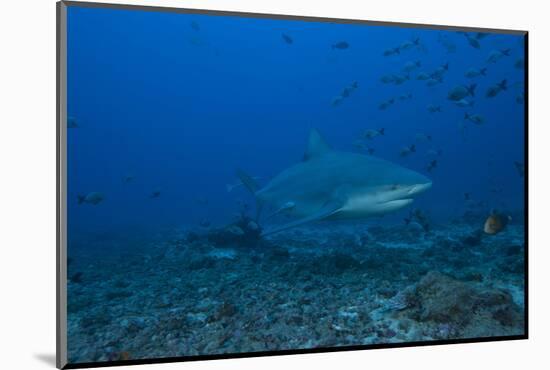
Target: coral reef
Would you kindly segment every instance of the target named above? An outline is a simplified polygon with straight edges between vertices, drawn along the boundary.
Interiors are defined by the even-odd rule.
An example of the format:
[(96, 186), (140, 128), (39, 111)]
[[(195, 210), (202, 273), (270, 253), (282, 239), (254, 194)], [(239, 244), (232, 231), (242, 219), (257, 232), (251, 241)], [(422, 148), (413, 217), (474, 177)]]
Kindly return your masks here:
[[(510, 224), (505, 232), (492, 236), (479, 236), (479, 226), (458, 222), (444, 226), (432, 225), (428, 232), (406, 226), (367, 226), (360, 224), (311, 225), (290, 230), (262, 239), (252, 220), (242, 218), (230, 226), (194, 231), (186, 230), (162, 234), (140, 244), (124, 243), (115, 234), (108, 257), (99, 249), (70, 245), (71, 277), (80, 272), (83, 279), (70, 279), (68, 287), (68, 344), (70, 362), (80, 362), (273, 350), (495, 336), (522, 334), (524, 329), (523, 225)], [(109, 239), (102, 238), (98, 243), (109, 244)]]

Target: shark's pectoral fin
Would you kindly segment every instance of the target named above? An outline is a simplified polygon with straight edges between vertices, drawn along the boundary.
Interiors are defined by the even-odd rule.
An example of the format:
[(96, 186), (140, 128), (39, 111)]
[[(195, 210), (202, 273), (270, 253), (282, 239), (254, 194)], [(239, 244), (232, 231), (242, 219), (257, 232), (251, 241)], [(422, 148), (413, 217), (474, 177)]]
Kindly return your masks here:
[(315, 213), (311, 215), (288, 223), (266, 230), (261, 235), (264, 236), (272, 234), (291, 228), (307, 223), (323, 219), (328, 217), (339, 211), (342, 207), (344, 203), (340, 198), (336, 198), (329, 201), (320, 209)]

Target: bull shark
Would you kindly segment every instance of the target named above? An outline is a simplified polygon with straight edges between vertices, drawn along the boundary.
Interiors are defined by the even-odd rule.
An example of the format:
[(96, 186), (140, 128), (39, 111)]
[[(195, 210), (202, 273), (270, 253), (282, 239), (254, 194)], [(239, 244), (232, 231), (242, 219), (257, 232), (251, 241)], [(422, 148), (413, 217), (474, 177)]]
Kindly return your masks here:
[(382, 215), (402, 209), (413, 202), (413, 198), (429, 189), (432, 185), (431, 180), (418, 173), (382, 159), (355, 153), (338, 151), (331, 148), (316, 129), (312, 129), (310, 133), (307, 148), (302, 161), (284, 170), (272, 179), (262, 188), (249, 176), (241, 170), (237, 170), (237, 175), (245, 186), (255, 197), (257, 204), (257, 217), (259, 221), (261, 209), (268, 205), (275, 210), (273, 214), (282, 214), (290, 216), (293, 221), (264, 230), (262, 236), (268, 235), (311, 222), (325, 220), (360, 219)]

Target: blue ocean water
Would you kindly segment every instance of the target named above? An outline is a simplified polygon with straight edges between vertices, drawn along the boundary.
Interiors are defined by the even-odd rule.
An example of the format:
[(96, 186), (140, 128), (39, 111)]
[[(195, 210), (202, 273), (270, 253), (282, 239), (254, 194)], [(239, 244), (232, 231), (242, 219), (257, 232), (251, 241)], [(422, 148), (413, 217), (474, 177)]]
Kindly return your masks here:
[[(235, 352), (518, 334), (522, 332), (524, 178), (521, 172), (524, 161), (524, 40), (522, 35), (449, 31), (391, 26), (73, 7), (68, 8), (68, 114), (77, 125), (68, 131), (68, 224), (70, 269), (69, 308), (69, 351), (72, 362)], [(241, 168), (264, 186), (281, 171), (302, 160), (310, 132), (314, 127), (335, 150), (372, 155), (426, 175), (434, 185), (406, 208), (380, 218), (308, 224), (270, 239), (278, 247), (269, 261), (260, 262), (266, 247), (217, 244), (212, 235), (233, 222), (245, 203), (254, 214), (254, 200), (243, 185), (228, 192), (227, 184), (239, 184), (234, 170)], [(192, 307), (216, 298), (205, 293), (234, 283), (226, 276), (245, 272), (254, 285), (278, 274), (274, 266), (301, 264), (307, 250), (318, 259), (312, 276), (330, 276), (336, 283), (362, 290), (376, 289), (382, 301), (347, 304), (365, 309), (335, 308), (331, 332), (313, 336), (302, 333), (288, 334), (288, 329), (314, 325), (302, 317), (315, 317), (319, 323), (331, 314), (288, 308), (284, 327), (277, 329), (272, 322), (261, 328), (245, 329), (239, 315), (251, 315), (235, 297), (212, 304), (218, 315), (211, 319), (208, 308), (192, 311)], [(403, 289), (413, 284), (421, 296), (423, 284), (440, 286), (442, 291), (466, 289), (504, 295), (510, 306), (487, 307), (504, 327), (493, 332), (470, 328), (464, 322), (427, 313), (402, 317), (409, 306), (385, 315), (383, 298), (394, 303)], [(410, 245), (411, 261), (435, 258), (428, 268), (397, 267), (392, 278), (375, 269), (395, 264), (394, 247)], [(160, 282), (172, 279), (176, 266), (168, 267), (169, 261), (193, 260), (207, 254), (214, 264), (199, 259), (181, 279), (165, 296), (157, 297)], [(184, 328), (159, 329), (159, 309), (173, 311), (186, 304)], [(512, 216), (508, 226), (491, 240), (476, 233), (492, 212), (505, 220)], [(474, 84), (473, 96), (465, 94), (462, 107), (448, 97), (455, 89)], [(137, 292), (148, 289), (162, 305), (149, 312)], [(136, 337), (151, 338), (151, 329), (161, 337), (159, 347), (147, 346)], [(195, 273), (218, 283), (217, 288), (195, 285)], [(230, 335), (216, 326), (217, 320), (229, 320), (237, 326)], [(431, 329), (405, 330), (400, 325), (413, 319)], [(360, 246), (374, 245), (382, 260), (372, 262), (369, 250), (355, 251)], [(191, 343), (185, 334), (193, 331), (214, 345)], [(432, 257), (461, 247), (468, 248), (464, 255)], [(273, 308), (294, 301), (307, 299), (303, 296), (273, 301)], [(194, 248), (190, 232), (210, 242)], [(250, 266), (266, 264), (268, 272), (253, 274)], [(178, 290), (182, 285), (201, 296), (193, 299)], [(483, 75), (466, 77), (467, 70), (487, 68)], [(424, 230), (411, 231), (404, 219), (411, 219)], [(359, 276), (372, 273), (371, 282), (361, 286)], [(510, 258), (520, 267), (512, 271), (504, 269)], [(243, 263), (233, 271), (223, 263)], [(91, 344), (100, 332), (104, 339)], [(350, 292), (339, 294), (340, 303)], [(475, 253), (489, 253), (476, 259)]]

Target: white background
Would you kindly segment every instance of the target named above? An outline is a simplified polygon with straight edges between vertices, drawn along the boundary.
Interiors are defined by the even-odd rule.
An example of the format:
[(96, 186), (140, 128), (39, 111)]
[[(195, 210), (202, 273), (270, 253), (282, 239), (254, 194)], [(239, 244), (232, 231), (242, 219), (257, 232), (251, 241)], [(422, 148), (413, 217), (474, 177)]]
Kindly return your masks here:
[[(55, 349), (55, 35), (55, 0), (2, 1), (0, 13), (0, 172), (0, 367), (8, 369), (28, 369), (53, 368)], [(143, 366), (139, 368), (177, 369), (279, 369), (283, 368), (350, 369), (494, 369), (549, 368), (550, 336), (550, 284), (549, 203), (548, 165), (550, 89), (549, 72), (550, 17), (544, 1), (470, 0), (437, 1), (421, 0), (339, 0), (335, 1), (273, 0), (131, 1), (126, 3), (287, 14), (499, 28), (525, 29), (530, 31), (530, 151), (530, 340), (522, 341), (336, 353)]]

